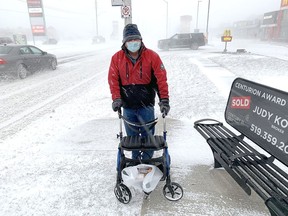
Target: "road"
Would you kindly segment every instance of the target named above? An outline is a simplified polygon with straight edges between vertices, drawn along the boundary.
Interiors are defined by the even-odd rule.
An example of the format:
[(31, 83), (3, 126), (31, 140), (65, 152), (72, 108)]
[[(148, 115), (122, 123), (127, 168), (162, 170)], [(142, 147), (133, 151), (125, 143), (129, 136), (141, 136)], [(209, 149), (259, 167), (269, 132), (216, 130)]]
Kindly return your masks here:
[[(23, 80), (0, 80), (0, 87), (0, 151), (0, 168), (1, 172), (0, 183), (0, 215), (134, 215), (254, 215), (270, 215), (263, 202), (256, 194), (248, 196), (223, 169), (213, 169), (213, 159), (211, 151), (205, 141), (193, 128), (193, 122), (202, 117), (210, 117), (222, 120), (229, 89), (229, 83), (243, 71), (248, 74), (248, 78), (253, 76), (252, 71), (265, 69), (262, 77), (268, 76), (268, 71), (278, 71), (275, 76), (285, 76), (286, 72), (271, 66), (279, 63), (279, 59), (258, 56), (262, 63), (249, 70), (249, 66), (243, 63), (257, 58), (253, 55), (231, 56), (213, 52), (207, 49), (197, 51), (185, 50), (176, 50), (159, 53), (169, 73), (171, 100), (171, 112), (167, 121), (169, 149), (172, 159), (171, 172), (173, 181), (180, 183), (184, 190), (184, 197), (179, 202), (171, 203), (164, 198), (161, 191), (164, 183), (160, 182), (148, 199), (143, 199), (143, 194), (135, 191), (130, 205), (122, 205), (115, 198), (113, 192), (115, 177), (114, 166), (118, 140), (114, 139), (117, 132), (118, 120), (110, 108), (111, 100), (107, 84), (107, 71), (113, 49), (104, 49), (96, 52), (85, 52), (59, 56), (59, 68), (55, 71), (45, 71), (34, 74)], [(281, 64), (285, 69), (288, 63), (281, 59)]]
[[(108, 55), (109, 54), (101, 55), (94, 52), (87, 53), (83, 53), (68, 55), (58, 58), (58, 69), (54, 71), (42, 71), (36, 73), (24, 80), (17, 80), (13, 79), (1, 80), (0, 91), (1, 116), (0, 125), (0, 140), (10, 135), (12, 135), (17, 131), (26, 126), (32, 121), (49, 112), (58, 106), (76, 97), (95, 83), (95, 80), (98, 80), (107, 73)], [(94, 68), (90, 68), (90, 62), (94, 62), (95, 66)], [(79, 67), (83, 68), (79, 74)], [(84, 66), (89, 64), (89, 68)]]

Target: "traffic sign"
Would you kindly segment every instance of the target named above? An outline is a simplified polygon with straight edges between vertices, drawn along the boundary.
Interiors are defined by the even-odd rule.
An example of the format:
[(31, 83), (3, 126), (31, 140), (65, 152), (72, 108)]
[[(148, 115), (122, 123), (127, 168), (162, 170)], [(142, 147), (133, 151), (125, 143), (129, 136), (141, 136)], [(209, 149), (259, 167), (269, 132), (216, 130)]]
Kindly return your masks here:
[(121, 14), (122, 18), (126, 18), (131, 16), (131, 6), (127, 5), (123, 5), (125, 6), (121, 6)]

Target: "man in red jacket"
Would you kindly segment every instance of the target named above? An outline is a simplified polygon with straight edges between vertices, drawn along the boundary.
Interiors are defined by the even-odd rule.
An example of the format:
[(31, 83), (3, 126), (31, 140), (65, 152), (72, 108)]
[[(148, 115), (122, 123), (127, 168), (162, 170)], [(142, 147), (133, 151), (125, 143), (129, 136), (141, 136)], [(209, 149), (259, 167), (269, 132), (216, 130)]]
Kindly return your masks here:
[[(169, 96), (166, 71), (164, 66), (158, 54), (155, 52), (145, 47), (140, 33), (136, 24), (127, 24), (123, 31), (123, 44), (120, 51), (116, 52), (112, 57), (109, 70), (108, 79), (113, 102), (112, 105), (112, 109), (116, 112), (123, 106), (123, 116), (130, 121), (134, 123), (141, 123), (150, 121), (155, 119), (154, 107), (155, 103), (156, 92), (159, 98), (160, 111), (164, 114), (167, 115), (170, 109), (169, 102)], [(141, 128), (139, 132), (125, 124), (126, 134), (130, 136), (138, 135), (147, 137), (148, 133), (154, 134), (154, 128), (148, 132)], [(132, 151), (132, 158), (148, 159), (153, 156), (153, 151), (148, 151), (142, 152), (136, 151)]]

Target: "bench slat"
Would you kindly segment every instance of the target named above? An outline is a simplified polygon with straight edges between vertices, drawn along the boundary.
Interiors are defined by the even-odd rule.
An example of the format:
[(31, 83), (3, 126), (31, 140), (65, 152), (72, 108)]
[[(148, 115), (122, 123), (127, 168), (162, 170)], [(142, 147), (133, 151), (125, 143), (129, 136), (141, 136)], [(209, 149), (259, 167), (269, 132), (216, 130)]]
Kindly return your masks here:
[[(266, 163), (271, 164), (272, 160), (263, 155), (259, 154), (255, 155), (256, 149), (253, 154), (253, 152), (244, 152), (242, 144), (247, 144), (241, 139), (236, 136), (232, 137), (228, 137), (226, 133), (226, 138), (208, 138), (207, 142), (210, 144), (216, 140), (219, 140), (218, 145), (219, 149), (218, 152), (221, 156), (223, 150), (228, 157), (228, 161), (226, 158), (226, 162), (231, 166), (235, 166), (236, 164), (241, 162), (240, 166), (241, 165), (249, 167), (249, 170), (244, 170), (249, 173), (254, 176), (253, 172), (257, 173), (256, 177), (260, 179), (258, 182), (260, 184), (269, 184), (269, 181), (275, 181), (275, 178), (281, 182), (276, 182), (270, 185), (273, 189), (273, 184), (277, 184), (277, 188), (278, 187), (286, 193), (288, 193), (287, 189), (288, 185), (283, 178), (283, 177), (266, 165)], [(222, 137), (218, 134), (215, 129), (215, 125), (209, 126), (211, 125), (205, 125), (205, 131), (210, 134), (214, 137)], [(265, 189), (271, 193), (270, 188)], [(230, 143), (234, 144), (233, 149)], [(217, 131), (220, 131), (218, 125)], [(221, 129), (221, 133), (223, 134), (223, 129)], [(284, 187), (280, 184), (285, 184), (285, 187)], [(278, 189), (274, 188), (274, 192)], [(263, 165), (263, 169), (260, 165), (259, 164)], [(252, 172), (250, 173), (250, 169)]]

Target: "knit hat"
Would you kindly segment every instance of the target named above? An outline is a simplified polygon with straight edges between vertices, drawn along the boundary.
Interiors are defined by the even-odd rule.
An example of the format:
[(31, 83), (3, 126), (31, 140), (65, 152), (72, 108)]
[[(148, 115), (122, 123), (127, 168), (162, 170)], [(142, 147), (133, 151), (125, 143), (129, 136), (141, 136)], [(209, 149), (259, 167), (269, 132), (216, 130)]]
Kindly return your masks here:
[(123, 34), (123, 41), (122, 39), (123, 45), (126, 41), (130, 40), (137, 39), (143, 40), (142, 39), (141, 35), (136, 24), (128, 24), (124, 27)]

